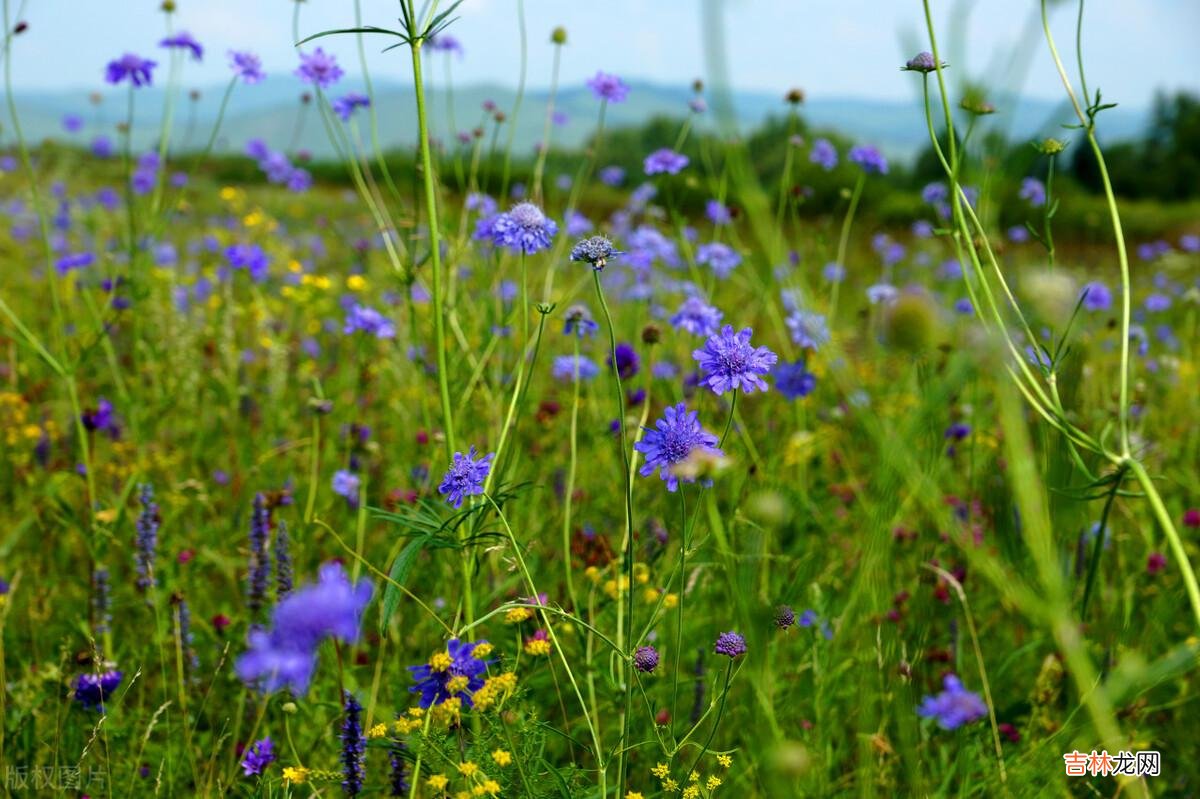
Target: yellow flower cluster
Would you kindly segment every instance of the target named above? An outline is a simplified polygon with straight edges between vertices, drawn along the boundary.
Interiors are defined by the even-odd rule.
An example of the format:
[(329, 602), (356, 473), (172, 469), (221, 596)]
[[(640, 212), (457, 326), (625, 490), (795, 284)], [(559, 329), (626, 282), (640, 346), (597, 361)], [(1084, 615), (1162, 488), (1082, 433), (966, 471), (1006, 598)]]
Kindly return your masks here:
[[(699, 799), (702, 794), (702, 784), (704, 796), (711, 796), (715, 790), (723, 784), (723, 780), (714, 774), (705, 779), (697, 771), (693, 770), (688, 774), (687, 785), (681, 792), (681, 799)], [(659, 762), (651, 770), (651, 774), (659, 779), (663, 793), (673, 793), (680, 792), (680, 787), (678, 782), (670, 776), (670, 768), (667, 763)], [(718, 764), (727, 769), (732, 763), (732, 758), (725, 754), (717, 754)], [(636, 796), (640, 797), (641, 793), (628, 793), (626, 799)]]
[(534, 656), (548, 656), (552, 649), (550, 641), (543, 638), (532, 638), (527, 640), (524, 646), (525, 653)]
[[(464, 761), (457, 766), (457, 771), (467, 782), (463, 789), (456, 791), (453, 795), (453, 799), (477, 799), (481, 797), (496, 797), (500, 794), (501, 786), (498, 781), (489, 777), (478, 764), (472, 761)], [(446, 796), (451, 782), (451, 778), (442, 773), (431, 775), (426, 781), (427, 786), (441, 796)], [(497, 753), (493, 753), (494, 760)]]
[(398, 735), (408, 734), (417, 729), (421, 726), (424, 715), (423, 709), (419, 707), (409, 708), (407, 717), (403, 717), (395, 720), (392, 725), (395, 732)]
[(502, 705), (505, 700), (510, 697), (517, 685), (516, 675), (512, 672), (507, 672), (494, 677), (490, 677), (485, 680), (484, 685), (475, 692), (472, 698), (476, 708), (482, 712)]
[(510, 624), (517, 624), (527, 620), (533, 616), (533, 612), (530, 608), (522, 607), (515, 607), (507, 611), (505, 615), (505, 621)]

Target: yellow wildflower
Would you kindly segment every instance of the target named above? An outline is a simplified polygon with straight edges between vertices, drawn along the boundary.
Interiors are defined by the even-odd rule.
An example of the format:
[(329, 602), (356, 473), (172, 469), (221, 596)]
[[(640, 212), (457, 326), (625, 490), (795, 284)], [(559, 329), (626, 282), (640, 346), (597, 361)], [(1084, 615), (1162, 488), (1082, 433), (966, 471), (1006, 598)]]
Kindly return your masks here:
[(479, 766), (472, 761), (467, 761), (462, 763), (457, 767), (459, 772), (464, 776), (470, 778), (479, 772)]
[(297, 767), (284, 767), (282, 774), (284, 781), (289, 784), (303, 784), (306, 780), (308, 776), (309, 770), (301, 765)]
[(497, 749), (491, 753), (491, 758), (498, 766), (503, 767), (510, 765), (513, 761), (513, 757), (508, 751), (501, 749)]
[(443, 774), (433, 774), (428, 778), (427, 783), (433, 790), (443, 790), (449, 785), (449, 779)]
[(729, 768), (732, 764), (732, 757), (727, 754), (718, 754), (717, 757), (718, 762), (721, 766), (725, 768)]

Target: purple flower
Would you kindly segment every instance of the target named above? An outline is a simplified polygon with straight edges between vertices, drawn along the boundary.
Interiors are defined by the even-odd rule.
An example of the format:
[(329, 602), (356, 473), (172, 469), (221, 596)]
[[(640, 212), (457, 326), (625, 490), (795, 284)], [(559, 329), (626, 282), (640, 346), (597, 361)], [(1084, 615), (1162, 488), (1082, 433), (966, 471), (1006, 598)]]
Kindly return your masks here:
[(393, 339), (397, 334), (392, 320), (373, 308), (355, 303), (348, 310), (342, 333), (349, 335), (358, 332), (363, 332), (381, 339)]
[(709, 266), (717, 277), (722, 279), (727, 278), (732, 271), (742, 262), (742, 256), (726, 244), (719, 242), (712, 242), (700, 246), (697, 251), (696, 258), (697, 263)]
[(432, 51), (448, 53), (455, 53), (461, 58), (464, 54), (464, 49), (460, 41), (456, 37), (443, 33), (432, 37), (427, 40), (426, 44)]
[(361, 717), (362, 707), (351, 692), (346, 691), (344, 695), (344, 717), (340, 737), (342, 744), (341, 760), (343, 777), (342, 786), (345, 793), (352, 797), (358, 795), (361, 791), (365, 777), (365, 757), (366, 741), (363, 733)]
[(608, 186), (615, 187), (620, 186), (625, 177), (625, 170), (621, 167), (613, 165), (604, 168), (599, 171), (598, 176), (601, 182)]
[(586, 85), (590, 88), (597, 99), (608, 102), (617, 103), (625, 101), (629, 92), (629, 87), (618, 76), (598, 71), (594, 77), (586, 81)]
[[(905, 65), (900, 69), (903, 71), (916, 71), (924, 73), (934, 72), (938, 66), (932, 53), (926, 51), (919, 53), (915, 56), (907, 61)], [(944, 68), (947, 66), (944, 62), (940, 65)]]
[(159, 506), (155, 502), (151, 484), (143, 484), (140, 489), (139, 501), (142, 506), (135, 524), (136, 532), (134, 553), (137, 575), (136, 587), (143, 593), (156, 585), (154, 566), (156, 556), (157, 538), (160, 522)]
[(835, 168), (838, 163), (838, 153), (836, 147), (827, 139), (823, 138), (819, 138), (814, 141), (809, 154), (809, 161), (819, 166), (828, 172)]
[(111, 84), (118, 84), (128, 79), (134, 87), (147, 86), (152, 84), (152, 71), (157, 64), (153, 60), (144, 59), (134, 54), (126, 53), (119, 59), (109, 62), (106, 68), (106, 81)]
[(594, 320), (586, 306), (577, 304), (568, 308), (565, 317), (564, 334), (569, 335), (573, 334), (582, 339), (595, 334), (599, 327), (598, 323)]
[(87, 252), (71, 254), (62, 255), (56, 262), (56, 269), (60, 275), (65, 275), (74, 270), (88, 267), (95, 263), (95, 257), (93, 253)]
[(888, 164), (886, 159), (875, 147), (868, 145), (859, 145), (851, 148), (848, 157), (850, 161), (857, 164), (868, 174), (888, 174)]
[(257, 283), (263, 282), (267, 279), (269, 262), (268, 256), (258, 245), (252, 244), (239, 243), (228, 247), (225, 251), (225, 256), (229, 266), (235, 269), (243, 269), (247, 271), (253, 281)]
[(644, 159), (644, 170), (646, 175), (663, 174), (676, 174), (689, 165), (689, 158), (668, 148), (663, 148), (653, 152)]
[(1144, 305), (1146, 311), (1152, 313), (1158, 313), (1168, 310), (1171, 306), (1172, 302), (1171, 297), (1165, 294), (1157, 293), (1152, 293), (1145, 298)]
[(1044, 185), (1040, 180), (1031, 177), (1027, 177), (1023, 179), (1018, 195), (1022, 199), (1026, 201), (1033, 207), (1040, 207), (1044, 205), (1046, 201), (1046, 190)]
[(494, 245), (527, 254), (532, 254), (549, 247), (553, 236), (557, 233), (557, 224), (549, 218), (534, 203), (524, 202), (512, 207), (508, 212), (500, 214), (491, 222), (490, 233)]
[(566, 213), (565, 218), (565, 230), (567, 235), (573, 238), (582, 236), (587, 233), (591, 232), (594, 228), (593, 223), (585, 216), (577, 211), (571, 210)]
[(466, 708), (472, 706), (472, 694), (484, 685), (483, 675), (489, 662), (474, 655), (476, 648), (488, 642), (463, 642), (456, 638), (449, 641), (446, 650), (434, 653), (427, 664), (407, 667), (415, 683), (409, 688), (410, 692), (420, 694), (419, 705), (424, 708), (441, 704), (453, 696), (457, 696)]
[(641, 672), (646, 673), (651, 673), (657, 668), (659, 661), (659, 654), (655, 648), (651, 646), (643, 646), (636, 649), (633, 660), (636, 669)]
[(745, 654), (747, 650), (746, 644), (744, 638), (736, 632), (730, 632), (721, 633), (716, 640), (714, 648), (715, 654), (724, 655), (732, 659)]
[(563, 355), (555, 358), (552, 369), (552, 374), (556, 379), (564, 381), (573, 381), (578, 374), (578, 380), (590, 380), (599, 374), (600, 368), (595, 362), (585, 356)]
[[(641, 476), (650, 476), (658, 469), (660, 478), (666, 482), (668, 491), (675, 492), (678, 488), (680, 478), (674, 467), (683, 462), (697, 452), (720, 457), (724, 453), (717, 448), (718, 438), (699, 425), (697, 411), (688, 411), (684, 402), (665, 408), (663, 417), (656, 421), (654, 429), (646, 428), (642, 439), (634, 444), (634, 449), (644, 454), (646, 461), (639, 471)], [(694, 482), (694, 478), (685, 477), (685, 482)]]
[(263, 774), (265, 769), (278, 758), (273, 750), (273, 743), (269, 736), (253, 743), (247, 750), (240, 764), (244, 772), (244, 776), (255, 776)]
[(776, 387), (784, 397), (790, 400), (805, 397), (815, 389), (817, 376), (807, 371), (805, 363), (802, 359), (793, 363), (780, 362), (773, 371)]
[(159, 46), (169, 49), (180, 49), (189, 51), (194, 61), (201, 61), (203, 56), (203, 48), (187, 31), (181, 31), (174, 35), (163, 39), (159, 42)]
[(94, 137), (91, 143), (91, 153), (97, 158), (105, 159), (112, 157), (115, 151), (111, 139), (107, 136), (102, 134)]
[(241, 79), (246, 84), (252, 85), (261, 82), (266, 76), (262, 68), (261, 59), (255, 54), (244, 51), (240, 52), (231, 50), (227, 53), (230, 60), (230, 66), (236, 77)]
[(325, 89), (337, 82), (344, 74), (343, 70), (338, 66), (336, 59), (333, 55), (325, 53), (322, 48), (317, 47), (312, 53), (301, 54), (301, 64), (293, 73), (304, 82)]
[(77, 114), (70, 113), (63, 116), (61, 121), (63, 129), (68, 133), (77, 133), (83, 128), (84, 124), (83, 118)]
[(602, 270), (606, 265), (608, 260), (622, 254), (620, 251), (614, 249), (612, 242), (604, 236), (594, 236), (580, 241), (571, 249), (570, 260), (591, 264), (595, 270)]
[(877, 283), (867, 288), (866, 293), (870, 304), (875, 305), (887, 305), (894, 301), (899, 295), (899, 290), (893, 285), (886, 283)]
[(1084, 285), (1082, 291), (1082, 304), (1085, 309), (1092, 312), (1099, 312), (1106, 311), (1111, 308), (1113, 299), (1111, 291), (1103, 282), (1093, 281)]
[(472, 445), (466, 454), (459, 452), (454, 454), (453, 462), (438, 489), (440, 493), (447, 496), (447, 502), (460, 509), (465, 495), (478, 495), (483, 493), (483, 483), (489, 472), (495, 452), (477, 459), (476, 447)]
[(747, 327), (736, 333), (731, 325), (725, 325), (720, 332), (710, 337), (703, 348), (695, 350), (693, 354), (704, 373), (702, 382), (718, 395), (740, 388), (749, 393), (758, 390), (766, 391), (768, 387), (762, 376), (767, 374), (779, 358), (765, 346), (755, 347), (750, 343), (752, 329)]
[(357, 108), (366, 108), (370, 106), (370, 99), (366, 96), (356, 92), (351, 92), (332, 101), (331, 105), (332, 109), (337, 116), (344, 121), (348, 121)]
[(921, 717), (935, 719), (940, 727), (946, 730), (953, 730), (984, 717), (987, 713), (987, 706), (978, 695), (965, 689), (958, 678), (952, 674), (947, 674), (943, 680), (944, 690), (935, 696), (925, 696), (917, 711)]
[(624, 342), (616, 344), (615, 352), (610, 353), (607, 359), (607, 365), (612, 368), (615, 362), (618, 375), (623, 380), (627, 380), (639, 373), (640, 359), (633, 346)]
[(253, 501), (249, 537), (250, 558), (247, 578), (248, 588), (248, 612), (251, 619), (256, 620), (265, 601), (270, 573), (270, 559), (268, 549), (268, 543), (270, 536), (270, 515), (265, 496), (261, 493), (256, 493)]
[(775, 619), (775, 623), (778, 629), (783, 630), (787, 630), (796, 623), (796, 616), (793, 608), (787, 605), (780, 605), (776, 610)]
[(361, 481), (358, 475), (348, 470), (343, 469), (335, 472), (332, 479), (332, 489), (334, 493), (344, 498), (353, 506), (357, 506)]
[(670, 318), (670, 323), (675, 327), (695, 335), (707, 337), (712, 335), (717, 331), (724, 314), (716, 307), (706, 304), (701, 298), (692, 296), (685, 300), (681, 305), (675, 315)]
[(274, 608), (271, 632), (253, 627), (248, 637), (248, 649), (237, 661), (236, 670), (240, 679), (269, 693), (286, 686), (298, 695), (306, 694), (316, 665), (316, 648), (325, 637), (334, 637), (346, 643), (356, 643), (361, 633), (361, 618), (373, 592), (372, 582), (364, 579), (352, 585), (340, 563), (332, 562), (321, 566), (317, 584), (305, 586), (287, 595)]
[(724, 203), (719, 200), (714, 198), (707, 201), (705, 212), (707, 217), (714, 225), (719, 226), (727, 225), (732, 222), (732, 215), (730, 210)]
[(78, 675), (75, 681), (74, 698), (86, 709), (103, 711), (103, 702), (113, 694), (121, 682), (123, 675), (121, 671), (115, 670), (109, 670), (99, 674), (85, 673)]
[(948, 201), (949, 197), (949, 190), (946, 184), (941, 182), (933, 182), (926, 185), (922, 191), (922, 198), (925, 203), (932, 205), (936, 205)]
[(1200, 252), (1200, 235), (1192, 234), (1185, 234), (1180, 237), (1179, 245), (1181, 250), (1188, 253), (1196, 253)]

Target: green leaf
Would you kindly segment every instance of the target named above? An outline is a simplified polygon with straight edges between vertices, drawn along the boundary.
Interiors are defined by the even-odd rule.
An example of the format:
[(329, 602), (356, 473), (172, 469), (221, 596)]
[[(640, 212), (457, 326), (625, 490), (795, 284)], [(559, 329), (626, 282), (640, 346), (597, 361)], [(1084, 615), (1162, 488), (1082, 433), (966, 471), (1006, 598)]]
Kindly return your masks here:
[(382, 33), (398, 37), (402, 39), (406, 39), (403, 33), (373, 26), (366, 26), (362, 27), (329, 30), (314, 34), (296, 43), (295, 47), (322, 37), (341, 34), (360, 33)]
[(385, 632), (390, 619), (398, 604), (401, 593), (397, 585), (403, 585), (416, 562), (418, 556), (425, 546), (428, 539), (424, 537), (419, 537), (413, 539), (406, 545), (393, 562), (389, 575), (390, 580), (386, 584), (381, 609), (379, 625), (381, 633)]

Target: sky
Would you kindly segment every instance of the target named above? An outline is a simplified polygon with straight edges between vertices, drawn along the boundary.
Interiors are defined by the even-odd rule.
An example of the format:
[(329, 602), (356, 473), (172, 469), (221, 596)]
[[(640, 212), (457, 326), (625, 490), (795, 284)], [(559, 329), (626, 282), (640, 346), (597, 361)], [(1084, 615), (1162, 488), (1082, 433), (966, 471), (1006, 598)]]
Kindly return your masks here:
[[(731, 83), (735, 88), (783, 93), (795, 85), (812, 97), (899, 99), (912, 97), (914, 81), (897, 67), (918, 50), (927, 49), (921, 0), (524, 0), (528, 47), (528, 86), (549, 85), (553, 50), (548, 37), (554, 25), (565, 26), (570, 40), (562, 55), (561, 85), (579, 85), (600, 69), (628, 79), (682, 85), (705, 75), (704, 5), (720, 6)], [(1158, 88), (1200, 91), (1199, 2), (1195, 0), (1087, 0), (1084, 48), (1090, 86), (1100, 86), (1106, 99), (1144, 108)], [(100, 88), (105, 63), (127, 51), (153, 58), (165, 26), (158, 0), (26, 0), (24, 15), (30, 30), (14, 40), (13, 80), (16, 91)], [(1038, 0), (932, 0), (944, 56), (960, 78), (980, 79), (1039, 98), (1060, 98), (1062, 91), (1036, 18)], [(256, 51), (274, 80), (289, 80), (297, 62), (290, 31), (294, 0), (177, 0), (176, 28), (189, 31), (207, 47), (203, 63), (186, 65), (183, 80), (188, 87), (214, 86), (228, 81), (226, 51), (232, 48)], [(521, 55), (517, 0), (465, 0), (450, 32), (463, 43), (465, 54), (450, 60), (454, 83), (517, 83)], [(300, 36), (355, 24), (353, 0), (305, 0), (300, 6)], [(384, 39), (366, 41), (371, 75), (409, 81), (407, 53), (403, 48), (381, 55)], [(1059, 0), (1052, 11), (1052, 25), (1065, 61), (1074, 64), (1074, 0)], [(361, 0), (363, 23), (394, 28), (399, 0)], [(361, 74), (353, 36), (321, 41), (322, 46), (336, 53), (349, 75)], [(438, 55), (430, 73), (435, 82), (444, 80), (445, 57)]]

